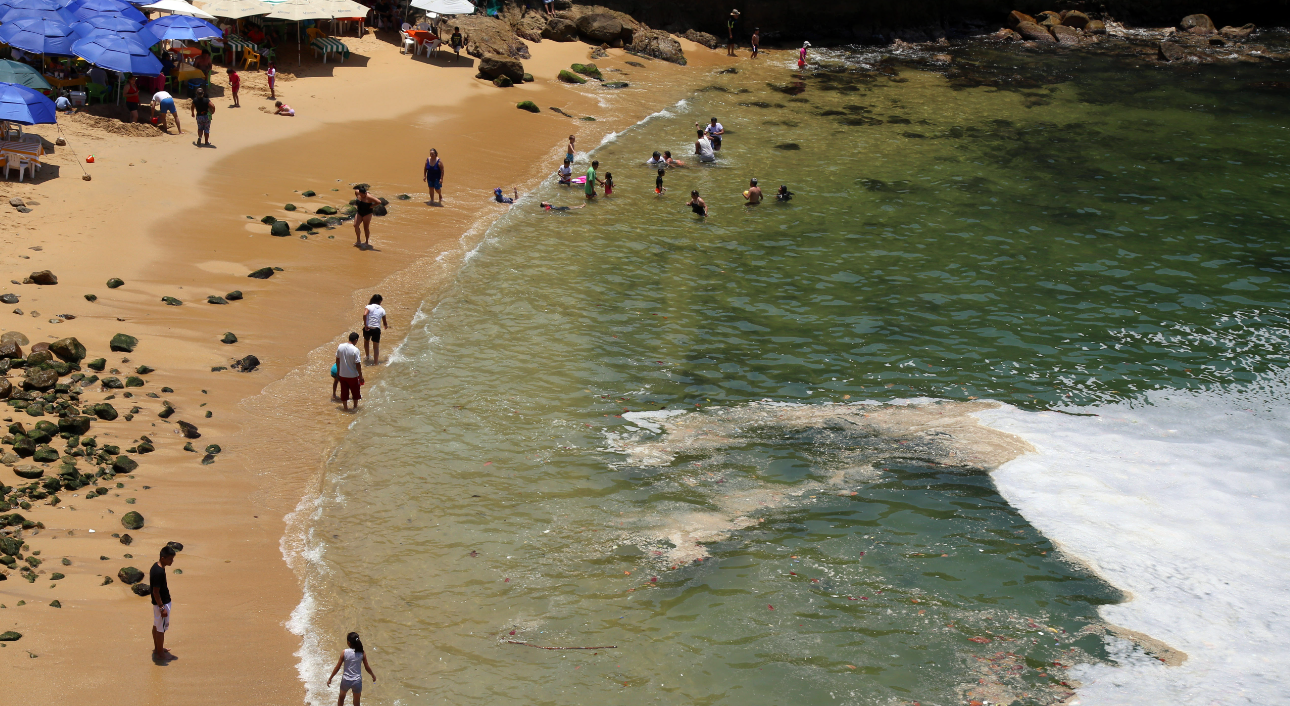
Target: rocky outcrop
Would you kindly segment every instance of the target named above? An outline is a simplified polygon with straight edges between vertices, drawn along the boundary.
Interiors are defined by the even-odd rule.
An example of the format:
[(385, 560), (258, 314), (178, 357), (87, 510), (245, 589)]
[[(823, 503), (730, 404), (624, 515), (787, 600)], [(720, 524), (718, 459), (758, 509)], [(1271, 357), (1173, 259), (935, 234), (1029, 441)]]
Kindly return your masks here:
[(1218, 32), (1211, 19), (1206, 14), (1193, 14), (1182, 18), (1179, 27), (1182, 31), (1199, 36), (1209, 36)]
[(721, 45), (721, 41), (714, 35), (693, 29), (688, 29), (681, 36), (686, 39), (711, 49), (718, 49)]
[(687, 62), (680, 44), (673, 36), (665, 32), (649, 29), (643, 29), (634, 31), (631, 43), (626, 46), (627, 50), (638, 55), (648, 56), (684, 66)]
[(529, 59), (530, 54), (527, 44), (517, 36), (509, 23), (502, 19), (478, 15), (460, 16), (453, 21), (454, 26), (459, 26), (466, 39), (465, 52), (474, 58), (481, 58), (487, 55), (499, 55), (519, 59)]
[(621, 47), (631, 40), (633, 32), (631, 27), (627, 27), (616, 17), (607, 13), (593, 13), (579, 16), (575, 22), (580, 36), (585, 40), (594, 44), (608, 44), (614, 47)]
[(1053, 43), (1057, 41), (1048, 30), (1048, 29), (1037, 24), (1028, 22), (1020, 22), (1014, 30), (1027, 40), (1046, 43)]
[(1026, 22), (1033, 24), (1038, 24), (1034, 17), (1013, 9), (1007, 17), (1007, 27), (1014, 29), (1021, 23)]
[(492, 54), (481, 58), (478, 65), (480, 72), (492, 80), (504, 76), (517, 83), (523, 81), (524, 68), (522, 63), (517, 59), (502, 55)]

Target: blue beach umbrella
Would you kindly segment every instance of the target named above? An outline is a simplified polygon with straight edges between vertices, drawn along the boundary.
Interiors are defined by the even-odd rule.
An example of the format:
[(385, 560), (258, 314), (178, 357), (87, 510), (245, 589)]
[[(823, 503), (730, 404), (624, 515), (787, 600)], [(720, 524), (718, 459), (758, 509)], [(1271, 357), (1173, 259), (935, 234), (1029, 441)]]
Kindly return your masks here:
[(198, 41), (222, 36), (224, 32), (207, 21), (194, 17), (175, 14), (162, 17), (147, 23), (146, 29), (161, 39), (170, 40), (189, 40)]
[(128, 38), (133, 39), (144, 46), (150, 48), (159, 42), (160, 38), (138, 23), (123, 17), (111, 16), (96, 16), (84, 21), (72, 25), (72, 30), (75, 34), (77, 40), (85, 39), (104, 34), (116, 34)]
[(159, 75), (163, 69), (160, 60), (138, 41), (117, 34), (103, 33), (76, 42), (72, 47), (73, 52), (91, 64), (112, 71), (152, 76)]
[(145, 28), (141, 28), (136, 32), (116, 32), (106, 29), (93, 29), (77, 38), (78, 41), (83, 40), (117, 36), (132, 40), (145, 47), (150, 49), (155, 45), (162, 41)]
[(149, 20), (144, 14), (131, 5), (120, 0), (77, 0), (64, 8), (64, 12), (69, 13), (77, 20), (86, 20), (91, 17), (98, 15), (121, 16), (140, 23), (145, 23)]
[(40, 19), (70, 24), (73, 20), (61, 10), (44, 10), (13, 8), (6, 6), (0, 6), (0, 23), (8, 24), (23, 19)]
[(4, 121), (26, 125), (56, 123), (56, 110), (53, 101), (30, 87), (18, 84), (0, 82), (0, 121)]
[(4, 0), (0, 4), (10, 9), (22, 9), (41, 10), (56, 11), (62, 7), (56, 0)]
[(72, 45), (78, 38), (67, 24), (41, 19), (22, 19), (0, 26), (0, 42), (34, 54), (61, 55), (69, 56), (73, 54)]

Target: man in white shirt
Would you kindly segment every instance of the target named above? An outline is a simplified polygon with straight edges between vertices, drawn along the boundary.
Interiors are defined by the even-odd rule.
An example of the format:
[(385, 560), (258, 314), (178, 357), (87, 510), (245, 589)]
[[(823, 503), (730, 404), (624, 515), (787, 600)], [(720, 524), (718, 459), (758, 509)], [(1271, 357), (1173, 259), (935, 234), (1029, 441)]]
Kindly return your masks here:
[(724, 127), (718, 122), (716, 117), (712, 117), (710, 124), (704, 129), (711, 141), (714, 151), (721, 151), (722, 137), (724, 133)]
[(167, 113), (174, 117), (177, 133), (182, 134), (182, 130), (180, 124), (174, 100), (171, 94), (163, 90), (154, 93), (150, 102), (150, 108), (154, 118), (160, 111), (160, 126), (163, 131), (168, 130)]
[[(381, 294), (374, 294), (365, 308), (362, 317), (364, 348), (365, 357), (375, 364), (379, 364), (380, 341), (382, 327), (388, 328), (388, 322), (386, 316), (386, 312), (381, 305), (383, 299)], [(374, 345), (375, 357), (371, 356), (371, 349)]]
[(345, 410), (349, 409), (348, 399), (352, 396), (354, 400), (354, 409), (357, 410), (358, 402), (361, 398), (360, 387), (363, 383), (361, 355), (356, 345), (360, 335), (356, 332), (350, 332), (347, 343), (343, 343), (337, 348), (336, 361), (337, 371), (341, 389), (341, 397), (343, 406)]

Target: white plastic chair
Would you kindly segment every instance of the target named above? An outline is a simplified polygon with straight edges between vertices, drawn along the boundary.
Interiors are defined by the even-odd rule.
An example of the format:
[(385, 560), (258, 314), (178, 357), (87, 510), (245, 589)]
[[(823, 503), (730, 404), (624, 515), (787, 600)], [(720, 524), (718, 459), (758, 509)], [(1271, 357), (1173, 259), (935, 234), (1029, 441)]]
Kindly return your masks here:
[(400, 54), (407, 54), (410, 45), (413, 50), (414, 55), (418, 50), (418, 45), (415, 39), (409, 36), (405, 31), (400, 30), (401, 44)]
[(15, 166), (15, 160), (17, 163), (16, 167), (19, 172), (19, 181), (22, 182), (24, 169), (34, 178), (34, 171), (31, 160), (19, 157), (9, 156), (6, 165), (6, 179), (10, 178), (11, 173)]
[(437, 55), (442, 42), (437, 38), (428, 45), (427, 50), (427, 57), (429, 58), (432, 53)]
[(427, 57), (429, 57), (433, 48), (433, 42), (429, 41), (418, 41), (416, 51), (418, 55), (424, 50)]

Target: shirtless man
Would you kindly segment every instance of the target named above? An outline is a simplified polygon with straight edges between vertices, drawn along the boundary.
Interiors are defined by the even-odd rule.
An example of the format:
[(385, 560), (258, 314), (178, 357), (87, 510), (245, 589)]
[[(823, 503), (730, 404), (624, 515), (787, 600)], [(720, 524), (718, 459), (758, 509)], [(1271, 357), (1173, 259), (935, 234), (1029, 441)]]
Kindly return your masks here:
[(762, 192), (758, 185), (758, 180), (754, 178), (750, 180), (750, 188), (744, 192), (744, 196), (747, 202), (746, 205), (758, 205), (763, 199)]

